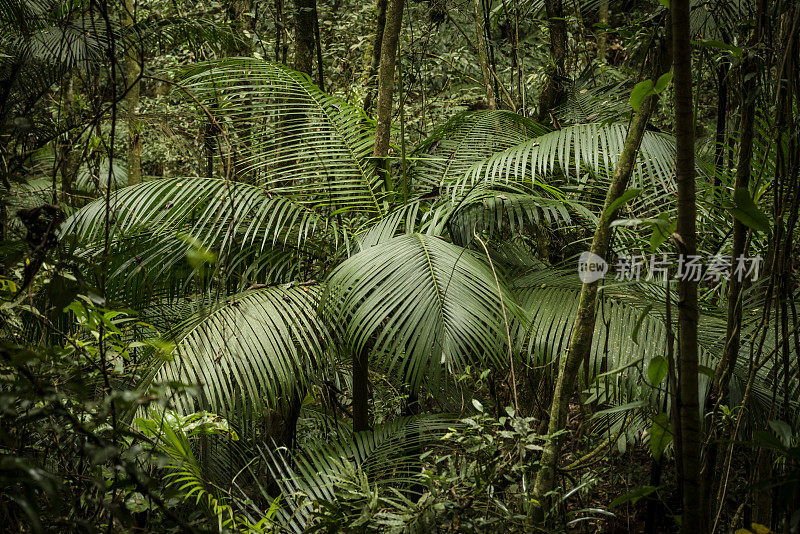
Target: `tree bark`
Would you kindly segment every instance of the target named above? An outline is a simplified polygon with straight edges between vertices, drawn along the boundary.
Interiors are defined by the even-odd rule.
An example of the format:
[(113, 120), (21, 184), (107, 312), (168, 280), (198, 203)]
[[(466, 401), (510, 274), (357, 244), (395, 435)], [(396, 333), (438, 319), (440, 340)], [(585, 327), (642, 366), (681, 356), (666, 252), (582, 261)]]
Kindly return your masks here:
[(728, 83), (727, 79), (729, 71), (729, 64), (725, 61), (717, 68), (718, 80), (717, 115), (715, 143), (715, 151), (714, 162), (715, 166), (714, 189), (718, 188), (721, 184), (721, 175), (723, 171), (725, 150), (727, 118), (728, 94)]
[[(605, 60), (608, 43), (608, 33), (606, 28), (601, 28), (597, 38), (597, 57), (600, 59)], [(602, 24), (607, 25), (609, 18), (609, 0), (601, 0), (599, 8), (598, 21)]]
[(481, 67), (483, 78), (485, 94), (489, 109), (497, 109), (497, 107), (494, 90), (492, 84), (492, 77), (489, 64), (486, 43), (481, 0), (473, 0), (474, 9), (476, 42), (478, 56)]
[(294, 20), (295, 36), (295, 45), (294, 68), (296, 70), (305, 73), (311, 77), (312, 73), (315, 43), (314, 34), (314, 21), (316, 10), (316, 0), (296, 0), (296, 8)]
[[(541, 502), (545, 495), (553, 488), (562, 437), (553, 435), (565, 428), (570, 396), (573, 391), (581, 363), (590, 351), (595, 326), (597, 294), (599, 281), (583, 284), (581, 291), (577, 315), (566, 354), (561, 357), (550, 412), (548, 431), (550, 437), (544, 447), (533, 492), (536, 499)], [(644, 100), (632, 120), (627, 133), (623, 149), (619, 157), (590, 248), (591, 252), (602, 258), (606, 256), (611, 236), (611, 223), (616, 217), (618, 209), (609, 213), (609, 206), (625, 192), (636, 163), (636, 159), (649, 117), (654, 107), (655, 95), (651, 95)], [(666, 53), (654, 61), (656, 75), (666, 68)]]
[[(129, 42), (126, 48), (125, 58), (124, 75), (127, 91), (125, 98), (125, 104), (127, 115), (127, 125), (129, 134), (127, 152), (127, 185), (134, 185), (142, 182), (141, 165), (142, 143), (140, 122), (138, 118), (138, 112), (140, 96), (141, 62), (141, 50), (137, 49), (141, 43), (133, 43), (133, 36), (129, 36)], [(125, 0), (123, 22), (123, 27), (130, 28), (135, 24), (135, 8), (133, 0)]]
[(547, 70), (546, 80), (540, 96), (538, 115), (538, 121), (543, 123), (547, 118), (563, 93), (563, 88), (559, 80), (565, 73), (565, 65), (567, 50), (567, 33), (562, 0), (545, 0), (545, 4), (548, 21), (550, 43), (551, 63)]
[(385, 26), (388, 0), (377, 0), (376, 11), (376, 30), (372, 46), (370, 58), (370, 62), (365, 70), (366, 92), (363, 108), (370, 116), (374, 110), (375, 100), (377, 89), (377, 74), (380, 64), (382, 42)]
[[(741, 134), (735, 184), (735, 189), (748, 188), (751, 176), (754, 133), (754, 124), (757, 96), (757, 85), (758, 55), (754, 52), (744, 60), (741, 70), (741, 107), (742, 111), (740, 129)], [(732, 276), (728, 283), (727, 308), (726, 343), (722, 358), (716, 369), (709, 400), (726, 402), (731, 374), (735, 367), (740, 345), (742, 281)], [(736, 218), (732, 217), (733, 229), (732, 262), (745, 252), (747, 233), (747, 227)], [(763, 28), (764, 0), (757, 2), (757, 27), (750, 41), (749, 48), (756, 47), (761, 40)]]
[[(684, 277), (679, 278), (678, 319), (678, 370), (680, 394), (679, 416), (681, 441), (682, 466), (683, 508), (681, 531), (685, 533), (702, 533), (703, 526), (699, 485), (701, 438), (698, 392), (698, 362), (697, 329), (699, 314), (697, 303), (697, 282)], [(689, 0), (671, 0), (673, 69), (674, 73), (674, 99), (676, 147), (677, 217), (678, 251), (685, 258), (696, 255), (696, 206), (693, 109), (692, 92), (690, 31), (690, 9)]]
[(378, 81), (377, 120), (373, 157), (377, 159), (379, 171), (383, 175), (384, 187), (386, 192), (392, 191), (393, 187), (390, 173), (385, 159), (388, 153), (391, 129), (391, 117), (397, 49), (402, 21), (404, 0), (390, 0), (387, 10), (386, 23), (381, 45), (380, 66)]

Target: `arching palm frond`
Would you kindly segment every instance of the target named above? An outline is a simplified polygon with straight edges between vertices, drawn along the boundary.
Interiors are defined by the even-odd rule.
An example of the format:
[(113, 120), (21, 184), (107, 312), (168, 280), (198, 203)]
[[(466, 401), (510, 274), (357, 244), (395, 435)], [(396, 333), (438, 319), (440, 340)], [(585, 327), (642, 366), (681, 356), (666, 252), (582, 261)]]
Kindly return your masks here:
[[(197, 65), (185, 73), (180, 85), (206, 106), (228, 132), (227, 140), (234, 146), (227, 146), (220, 138), (220, 149), (236, 159), (237, 172), (255, 175), (258, 181), (268, 186), (271, 192), (289, 196), (306, 205), (322, 204), (337, 210), (356, 209), (377, 213), (383, 211), (378, 196), (380, 182), (371, 159), (374, 140), (374, 128), (362, 110), (321, 91), (307, 77), (280, 64), (256, 59), (230, 58)], [(237, 155), (227, 152), (236, 149)]]
[(418, 189), (437, 187), (454, 179), (460, 178), (473, 165), (501, 151), (547, 132), (547, 128), (529, 119), (508, 111), (478, 111), (460, 113), (438, 128), (414, 150), (412, 157), (417, 159), (414, 168), (414, 177)]
[[(260, 243), (266, 246), (276, 243), (288, 243), (299, 244), (324, 222), (323, 217), (298, 203), (284, 197), (272, 195), (263, 188), (243, 183), (204, 178), (176, 178), (150, 181), (120, 190), (112, 197), (109, 215), (111, 237), (117, 238), (141, 235), (163, 235), (183, 231), (207, 245), (216, 247), (221, 251), (227, 249), (237, 235), (249, 243)], [(104, 237), (106, 214), (105, 199), (99, 199), (87, 205), (65, 223), (63, 234), (74, 234), (81, 243), (99, 242)]]
[[(386, 359), (389, 369), (399, 373), (405, 381), (415, 387), (429, 374), (437, 376), (443, 367), (452, 372), (462, 369), (467, 363), (489, 359), (491, 363), (504, 367), (503, 350), (505, 331), (499, 293), (492, 270), (474, 253), (430, 235), (411, 234), (399, 236), (361, 251), (338, 266), (329, 277), (328, 287), (323, 299), (323, 312), (335, 324), (341, 325), (342, 335), (357, 352), (371, 348), (374, 355)], [(510, 293), (500, 281), (509, 321), (515, 309)]]
[[(118, 190), (113, 194), (108, 217), (111, 247), (124, 246), (131, 254), (121, 255), (111, 271), (111, 284), (116, 278), (124, 286), (141, 295), (157, 292), (165, 283), (182, 284), (191, 279), (196, 270), (186, 263), (187, 253), (194, 249), (207, 251), (209, 260), (230, 272), (237, 264), (250, 265), (246, 270), (238, 273), (243, 282), (262, 281), (253, 270), (270, 269), (269, 257), (290, 268), (284, 258), (287, 254), (296, 258), (304, 242), (316, 231), (327, 228), (326, 218), (303, 205), (286, 197), (272, 195), (260, 187), (218, 179), (187, 178), (156, 180)], [(64, 223), (62, 235), (88, 251), (89, 255), (100, 252), (105, 236), (106, 208), (104, 198), (86, 205)], [(172, 277), (167, 275), (176, 268), (183, 271)]]
[[(590, 177), (594, 186), (598, 182), (602, 185), (612, 173), (624, 144), (627, 126), (620, 124), (593, 124), (576, 125), (548, 133), (510, 148), (475, 165), (462, 176), (450, 181), (446, 188), (455, 199), (479, 183), (492, 184), (496, 183), (544, 181), (549, 176), (560, 175), (580, 184), (587, 184)], [(673, 176), (675, 142), (667, 135), (648, 131), (644, 135), (630, 186), (647, 191), (633, 204), (652, 209), (656, 204), (661, 211), (670, 200), (675, 190)]]
[(239, 294), (225, 300), (208, 313), (198, 313), (185, 323), (174, 337), (174, 350), (168, 355), (173, 359), (156, 362), (150, 381), (158, 383), (176, 382), (199, 385), (196, 396), (176, 397), (174, 401), (178, 409), (186, 414), (201, 408), (241, 421), (249, 414), (272, 408), (304, 389), (320, 364), (327, 341), (326, 330), (316, 315), (318, 289), (313, 286), (277, 286)]

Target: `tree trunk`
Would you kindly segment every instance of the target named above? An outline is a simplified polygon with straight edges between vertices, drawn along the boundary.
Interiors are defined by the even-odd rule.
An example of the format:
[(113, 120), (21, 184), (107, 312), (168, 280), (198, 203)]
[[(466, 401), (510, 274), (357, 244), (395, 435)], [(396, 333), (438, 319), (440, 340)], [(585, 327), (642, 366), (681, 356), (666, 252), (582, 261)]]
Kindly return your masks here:
[(314, 35), (314, 21), (316, 10), (316, 0), (296, 0), (296, 8), (294, 20), (295, 38), (295, 46), (294, 69), (307, 74), (311, 77), (313, 64), (315, 42)]
[[(697, 282), (682, 277), (679, 281), (678, 320), (678, 371), (680, 394), (679, 414), (682, 462), (683, 511), (681, 526), (681, 531), (687, 533), (702, 532), (703, 527), (699, 486), (699, 478), (701, 439), (698, 392), (698, 361), (697, 328), (699, 313), (697, 303)], [(690, 9), (689, 0), (672, 0), (671, 4), (674, 82), (674, 100), (676, 145), (677, 219), (678, 251), (685, 258), (696, 255), (696, 206), (693, 109), (692, 92), (690, 31)]]
[[(601, 28), (597, 38), (597, 58), (604, 60), (606, 56), (608, 43), (608, 33), (606, 28)], [(608, 24), (609, 16), (609, 0), (601, 0), (599, 8), (598, 20), (601, 24), (606, 25)]]
[(497, 109), (495, 95), (492, 84), (492, 77), (489, 65), (486, 44), (481, 0), (473, 0), (474, 8), (475, 23), (476, 43), (478, 56), (482, 72), (486, 98), (489, 109)]
[(288, 49), (287, 28), (285, 12), (285, 5), (284, 0), (275, 0), (274, 9), (275, 7), (275, 62), (286, 64)]
[[(134, 185), (142, 182), (141, 166), (142, 140), (140, 130), (141, 126), (137, 116), (138, 112), (140, 96), (141, 62), (140, 43), (132, 43), (133, 36), (129, 36), (131, 40), (126, 48), (124, 74), (127, 91), (125, 98), (125, 104), (127, 115), (127, 125), (129, 134), (127, 152), (127, 185)], [(130, 28), (135, 24), (135, 8), (133, 0), (125, 0), (123, 22), (123, 27)]]
[(372, 115), (377, 89), (377, 74), (380, 64), (382, 42), (385, 26), (388, 0), (377, 0), (376, 11), (376, 30), (372, 46), (370, 62), (365, 70), (366, 92), (363, 108), (367, 114)]
[[(581, 291), (577, 315), (566, 354), (561, 357), (550, 412), (548, 435), (552, 436), (565, 428), (570, 397), (572, 393), (581, 363), (590, 350), (595, 326), (597, 292), (599, 281), (583, 284)], [(606, 256), (611, 236), (611, 223), (616, 217), (618, 209), (609, 213), (609, 206), (624, 193), (635, 166), (637, 154), (644, 134), (648, 119), (654, 106), (655, 95), (644, 100), (632, 120), (628, 130), (622, 152), (619, 157), (590, 248), (592, 253), (602, 258)], [(537, 500), (541, 502), (545, 495), (553, 488), (562, 437), (549, 437), (544, 448), (533, 492)], [(665, 69), (666, 55), (662, 56), (654, 61), (656, 75)]]
[(61, 145), (61, 160), (60, 164), (61, 186), (60, 202), (66, 205), (73, 205), (73, 195), (74, 185), (80, 166), (81, 151), (76, 150), (77, 141), (75, 131), (71, 128), (75, 121), (75, 76), (67, 72), (62, 81), (62, 104), (63, 108), (62, 119), (71, 129), (65, 134), (65, 140)]
[(378, 167), (383, 176), (384, 188), (386, 192), (392, 191), (393, 187), (391, 177), (385, 159), (388, 153), (391, 129), (391, 117), (397, 49), (402, 21), (404, 0), (390, 0), (387, 10), (386, 23), (381, 45), (380, 66), (378, 81), (377, 120), (373, 157), (377, 159)]
[[(752, 163), (755, 113), (756, 108), (758, 59), (756, 53), (747, 57), (743, 63), (741, 71), (741, 94), (742, 98), (741, 109), (740, 142), (735, 185), (735, 189), (748, 188), (750, 180)], [(740, 345), (742, 281), (733, 275), (728, 281), (726, 343), (722, 358), (716, 369), (710, 396), (711, 401), (727, 402), (730, 377), (736, 363)], [(747, 233), (747, 226), (732, 216), (733, 229), (732, 262), (745, 253)], [(755, 47), (760, 42), (763, 25), (761, 16), (757, 16), (757, 27), (748, 47)], [(764, 14), (764, 0), (759, 0), (758, 5), (758, 12)], [(709, 476), (715, 476), (709, 472)]]
[(360, 352), (353, 348), (353, 366), (352, 387), (353, 401), (352, 405), (353, 425), (353, 430), (357, 432), (370, 429), (369, 420), (369, 373), (368, 353), (365, 348)]
[(316, 54), (317, 66), (317, 86), (324, 92), (324, 68), (322, 56), (321, 43), (319, 24), (319, 20), (316, 2), (314, 2), (314, 11), (313, 15), (314, 25), (314, 33)]
[(721, 184), (721, 177), (724, 167), (724, 162), (726, 135), (727, 112), (728, 98), (728, 84), (727, 79), (729, 71), (729, 64), (726, 61), (717, 68), (718, 80), (717, 115), (715, 143), (715, 153), (714, 162), (715, 166), (714, 189), (718, 188)]
[(548, 21), (550, 43), (551, 63), (547, 70), (547, 77), (540, 96), (538, 116), (538, 121), (544, 123), (563, 93), (563, 89), (559, 78), (565, 75), (565, 65), (567, 49), (567, 33), (562, 0), (545, 0), (545, 4)]

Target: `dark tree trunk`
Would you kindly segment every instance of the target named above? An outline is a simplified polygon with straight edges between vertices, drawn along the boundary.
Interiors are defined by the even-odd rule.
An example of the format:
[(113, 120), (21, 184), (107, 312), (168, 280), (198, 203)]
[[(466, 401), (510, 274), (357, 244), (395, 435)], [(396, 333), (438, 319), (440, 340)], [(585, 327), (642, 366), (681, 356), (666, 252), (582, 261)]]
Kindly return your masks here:
[[(681, 530), (686, 533), (702, 532), (703, 525), (699, 489), (701, 435), (698, 394), (698, 361), (697, 328), (699, 313), (697, 303), (697, 282), (683, 277), (679, 280), (678, 320), (679, 329), (678, 336), (678, 386), (680, 390), (679, 420), (680, 424), (682, 464), (683, 510)], [(672, 0), (671, 6), (674, 80), (674, 100), (676, 145), (677, 219), (678, 251), (685, 257), (696, 255), (696, 206), (693, 109), (692, 92), (689, 0)]]
[(563, 89), (560, 78), (564, 76), (567, 51), (567, 32), (562, 0), (545, 0), (545, 4), (548, 20), (551, 60), (551, 64), (547, 70), (547, 78), (540, 97), (538, 115), (538, 121), (544, 123), (548, 118), (552, 110), (563, 94)]
[(286, 64), (287, 60), (288, 50), (287, 27), (285, 9), (285, 4), (284, 0), (275, 0), (274, 8), (275, 10), (275, 62)]
[(357, 432), (370, 429), (369, 412), (369, 374), (368, 352), (366, 348), (359, 352), (353, 348), (353, 366), (352, 387), (353, 401), (352, 405), (353, 425), (353, 430)]
[(482, 72), (485, 95), (489, 109), (497, 109), (497, 106), (492, 81), (492, 77), (487, 52), (481, 0), (473, 0), (474, 8), (476, 42), (478, 57)]
[(314, 11), (313, 15), (314, 25), (314, 33), (316, 54), (317, 66), (317, 86), (324, 92), (324, 68), (322, 56), (321, 43), (319, 24), (319, 20), (316, 2), (314, 2)]
[[(127, 182), (129, 186), (141, 183), (142, 179), (141, 169), (142, 139), (140, 129), (140, 123), (137, 117), (140, 97), (141, 59), (140, 43), (134, 43), (131, 35), (125, 52), (124, 75), (127, 92), (125, 99), (125, 105), (127, 116), (128, 137), (127, 158)], [(123, 19), (123, 26), (128, 27), (135, 25), (135, 8), (133, 0), (125, 0)]]
[(296, 6), (294, 18), (295, 42), (294, 69), (312, 76), (312, 72), (315, 43), (314, 35), (316, 7), (316, 0), (295, 0)]

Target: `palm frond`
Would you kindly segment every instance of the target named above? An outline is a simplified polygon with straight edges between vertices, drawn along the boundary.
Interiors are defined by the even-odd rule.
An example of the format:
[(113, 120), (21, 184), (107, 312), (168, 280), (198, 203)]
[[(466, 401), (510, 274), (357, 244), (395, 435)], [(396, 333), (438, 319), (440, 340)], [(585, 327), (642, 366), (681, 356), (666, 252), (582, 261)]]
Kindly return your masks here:
[(243, 419), (243, 414), (260, 412), (277, 406), (281, 399), (286, 400), (304, 389), (320, 364), (327, 338), (326, 330), (315, 314), (319, 289), (313, 286), (277, 286), (235, 295), (225, 300), (208, 313), (199, 313), (187, 322), (174, 338), (174, 348), (168, 356), (157, 361), (149, 382), (198, 384), (197, 394), (191, 397), (176, 397), (174, 402), (181, 411), (189, 413), (198, 409), (206, 409), (230, 418)]
[(499, 152), (547, 132), (547, 128), (529, 119), (508, 111), (491, 111), (465, 112), (458, 114), (441, 126), (415, 149), (411, 157), (416, 159), (413, 172), (417, 189), (436, 187), (460, 177), (475, 164)]
[[(545, 181), (546, 178), (558, 175), (584, 185), (590, 180), (607, 179), (612, 173), (623, 147), (626, 134), (626, 126), (622, 124), (602, 124), (592, 123), (572, 126), (548, 133), (510, 148), (471, 167), (469, 171), (447, 184), (451, 195), (455, 198), (478, 183), (492, 184), (496, 183)], [(673, 178), (674, 156), (674, 140), (664, 134), (647, 131), (643, 139), (631, 181), (631, 187), (643, 189), (649, 193), (638, 203), (645, 202), (663, 204), (665, 200), (669, 201), (675, 190)]]
[[(345, 340), (358, 352), (369, 348), (375, 357), (385, 358), (390, 371), (398, 371), (405, 381), (416, 387), (427, 374), (437, 376), (443, 367), (452, 372), (462, 369), (468, 362), (477, 362), (487, 358), (496, 365), (505, 366), (503, 351), (505, 332), (500, 299), (492, 270), (474, 253), (430, 235), (411, 234), (399, 236), (361, 251), (338, 266), (329, 277), (327, 290), (323, 298), (323, 312), (333, 324), (340, 325)], [(501, 290), (510, 315), (514, 309), (511, 295), (501, 280)]]
[(308, 77), (279, 64), (255, 59), (231, 58), (198, 65), (187, 71), (181, 81), (181, 86), (207, 107), (227, 131), (231, 147), (222, 142), (221, 150), (232, 157), (231, 150), (236, 150), (238, 172), (253, 175), (272, 192), (288, 196), (307, 205), (325, 205), (334, 210), (355, 209), (381, 214), (383, 207), (378, 198), (380, 182), (371, 159), (374, 135), (373, 126), (362, 110), (319, 90)]

